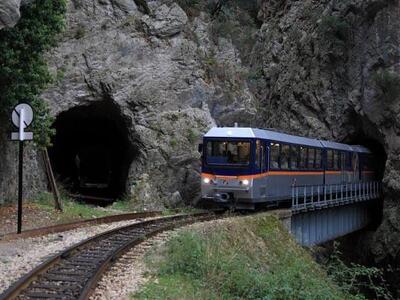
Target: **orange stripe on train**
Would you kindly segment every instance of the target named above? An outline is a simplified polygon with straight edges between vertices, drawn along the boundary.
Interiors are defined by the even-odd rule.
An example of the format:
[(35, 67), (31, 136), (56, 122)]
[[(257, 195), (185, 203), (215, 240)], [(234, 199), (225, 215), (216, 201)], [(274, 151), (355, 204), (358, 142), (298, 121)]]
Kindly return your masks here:
[[(296, 175), (300, 176), (307, 175), (323, 175), (324, 171), (269, 171), (269, 172), (251, 175), (230, 176), (224, 175), (217, 175), (206, 173), (202, 173), (202, 176), (205, 177), (212, 179), (237, 179), (241, 180), (248, 179), (255, 179), (267, 176), (275, 176)], [(325, 171), (326, 175), (339, 175), (343, 172), (339, 171)], [(364, 171), (361, 173), (373, 173), (373, 171)], [(353, 173), (353, 171), (344, 171), (348, 173)]]

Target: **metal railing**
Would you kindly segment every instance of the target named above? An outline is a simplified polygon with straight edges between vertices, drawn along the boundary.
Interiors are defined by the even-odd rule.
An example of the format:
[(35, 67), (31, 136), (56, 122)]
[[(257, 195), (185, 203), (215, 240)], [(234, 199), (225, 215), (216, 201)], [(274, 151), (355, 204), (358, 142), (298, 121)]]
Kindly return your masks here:
[(375, 181), (370, 182), (348, 183), (337, 184), (317, 185), (292, 186), (292, 212), (326, 208), (327, 207), (337, 206), (346, 204), (376, 199), (380, 197), (382, 189), (381, 182)]

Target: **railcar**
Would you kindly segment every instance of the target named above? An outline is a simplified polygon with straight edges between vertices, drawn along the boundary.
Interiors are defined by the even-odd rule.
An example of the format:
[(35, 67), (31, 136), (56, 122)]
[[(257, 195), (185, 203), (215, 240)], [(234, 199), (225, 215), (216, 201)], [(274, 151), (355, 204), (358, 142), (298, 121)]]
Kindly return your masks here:
[(291, 135), (270, 130), (251, 128), (229, 127), (215, 127), (208, 131), (204, 136), (201, 149), (202, 157), (202, 179), (201, 186), (202, 200), (206, 202), (210, 201), (224, 207), (232, 207), (240, 209), (253, 209), (260, 205), (276, 205), (291, 199), (293, 186), (316, 185), (325, 185), (345, 183), (359, 183), (373, 180), (375, 176), (372, 153), (367, 148), (357, 145), (350, 145)]

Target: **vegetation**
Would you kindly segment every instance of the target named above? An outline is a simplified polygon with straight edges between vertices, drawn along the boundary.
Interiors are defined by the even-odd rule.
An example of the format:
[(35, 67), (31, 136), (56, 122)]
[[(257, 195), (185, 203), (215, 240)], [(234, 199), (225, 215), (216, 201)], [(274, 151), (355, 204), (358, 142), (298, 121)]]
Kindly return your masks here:
[(66, 11), (66, 4), (65, 0), (37, 0), (29, 4), (21, 7), (21, 19), (15, 28), (2, 29), (0, 32), (0, 119), (6, 119), (14, 106), (20, 102), (25, 102), (29, 103), (33, 106), (35, 113), (35, 119), (33, 125), (33, 129), (35, 133), (35, 140), (37, 145), (44, 146), (50, 144), (50, 136), (54, 133), (51, 128), (52, 120), (49, 116), (47, 107), (43, 101), (38, 97), (41, 91), (51, 83), (53, 79), (49, 72), (45, 61), (43, 57), (44, 52), (55, 46), (57, 33), (61, 32), (64, 27), (64, 15)]
[(380, 269), (373, 267), (369, 267), (353, 263), (349, 264), (350, 265), (345, 264), (341, 258), (342, 254), (338, 249), (339, 244), (335, 242), (333, 254), (330, 257), (326, 267), (329, 275), (333, 281), (337, 283), (340, 289), (345, 293), (350, 293), (357, 296), (358, 299), (366, 299), (361, 295), (366, 294), (371, 295), (371, 298), (376, 299), (393, 299), (393, 298), (387, 288), (383, 277), (383, 273)]
[(151, 275), (156, 277), (145, 285), (142, 290), (131, 297), (137, 299), (357, 299), (351, 295), (339, 289), (328, 277), (326, 273), (316, 264), (308, 253), (294, 242), (289, 234), (275, 217), (266, 214), (255, 217), (248, 217), (220, 224), (217, 231), (214, 226), (198, 231), (186, 231), (169, 240), (165, 247), (150, 254), (147, 262), (151, 269)]
[(343, 19), (339, 17), (335, 16), (326, 16), (322, 17), (320, 22), (319, 27), (320, 32), (324, 34), (327, 39), (333, 40), (340, 41), (343, 43), (349, 38), (350, 29), (350, 25)]
[(244, 63), (249, 63), (251, 59), (251, 54), (255, 40), (255, 35), (258, 28), (257, 13), (258, 10), (257, 1), (251, 1), (236, 0), (232, 1), (221, 1), (221, 6), (218, 12), (214, 12), (213, 21), (211, 27), (211, 34), (214, 38), (214, 42), (218, 44), (218, 38), (221, 37), (229, 38), (238, 50)]
[[(63, 223), (70, 222), (82, 219), (87, 219), (101, 217), (116, 214), (116, 210), (122, 211), (129, 211), (129, 207), (125, 203), (124, 201), (118, 201), (113, 204), (110, 209), (101, 208), (94, 206), (78, 202), (73, 200), (67, 196), (62, 195), (63, 212), (57, 213), (57, 223)], [(52, 194), (46, 192), (38, 195), (34, 202), (38, 207), (46, 211), (52, 212), (53, 214), (57, 212), (54, 211), (54, 202)]]
[(380, 95), (379, 97), (383, 100), (387, 102), (392, 102), (400, 97), (400, 76), (395, 73), (391, 72), (387, 70), (383, 70), (385, 71), (378, 72), (374, 74), (373, 79), (375, 83), (379, 90)]

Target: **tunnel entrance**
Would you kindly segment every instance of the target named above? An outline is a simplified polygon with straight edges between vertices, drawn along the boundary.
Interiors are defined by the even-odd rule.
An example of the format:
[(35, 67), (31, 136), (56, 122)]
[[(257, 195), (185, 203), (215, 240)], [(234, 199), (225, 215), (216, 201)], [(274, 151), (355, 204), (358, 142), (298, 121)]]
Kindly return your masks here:
[(79, 106), (62, 113), (58, 116), (53, 126), (57, 132), (52, 141), (53, 146), (49, 150), (49, 156), (57, 179), (69, 193), (81, 195), (83, 199), (87, 198), (99, 198), (112, 201), (124, 195), (126, 191), (126, 184), (130, 165), (136, 152), (129, 137), (129, 131), (118, 107), (110, 101), (102, 101), (86, 106)]
[(347, 140), (347, 144), (354, 145), (361, 145), (369, 149), (372, 153), (374, 158), (373, 165), (374, 169), (377, 173), (377, 180), (382, 181), (384, 175), (387, 156), (386, 152), (383, 145), (377, 140), (369, 137), (363, 134), (359, 134)]

